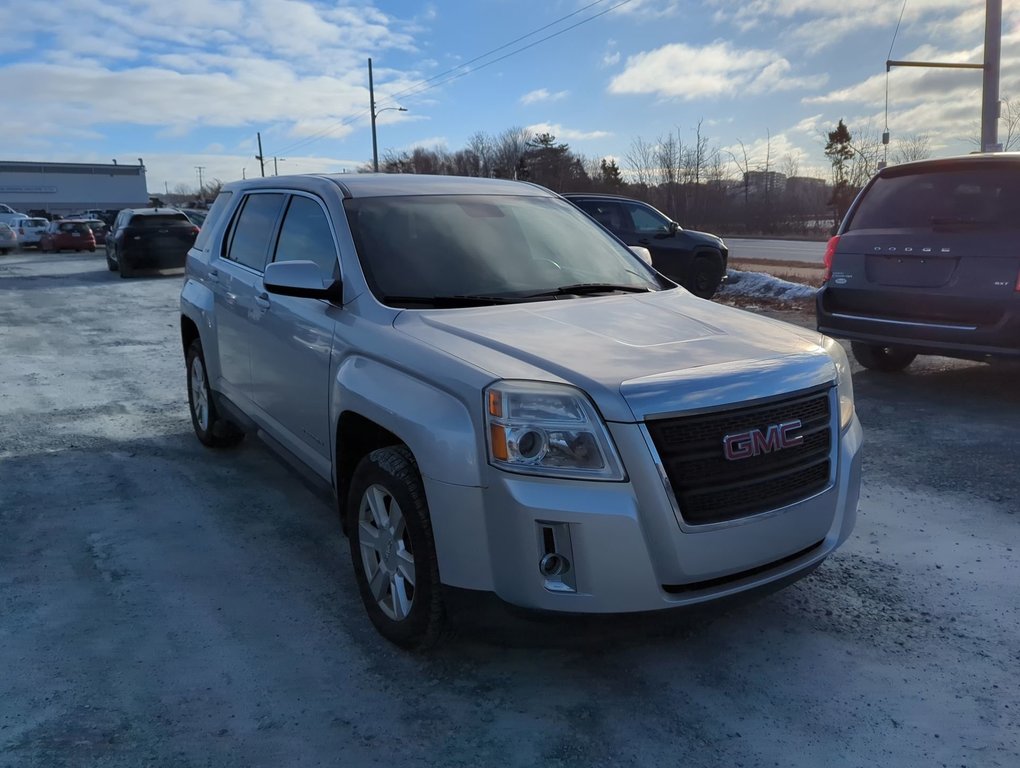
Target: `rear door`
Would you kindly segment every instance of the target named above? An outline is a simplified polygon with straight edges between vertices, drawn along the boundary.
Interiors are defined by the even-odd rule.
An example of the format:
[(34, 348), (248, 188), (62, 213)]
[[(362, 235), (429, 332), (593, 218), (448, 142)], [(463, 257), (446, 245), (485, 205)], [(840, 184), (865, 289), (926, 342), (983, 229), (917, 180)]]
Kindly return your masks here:
[[(254, 299), (265, 308), (258, 318), (257, 337), (251, 348), (253, 392), (255, 403), (265, 416), (273, 436), (325, 478), (329, 478), (331, 463), (331, 431), (329, 419), (330, 362), (335, 320), (343, 311), (327, 301), (270, 294), (260, 284)], [(295, 192), (290, 198), (276, 239), (271, 261), (310, 260), (319, 266), (325, 285), (339, 277), (338, 248), (332, 225), (325, 206), (317, 197)]]
[(255, 296), (263, 292), (261, 276), (268, 258), (286, 196), (279, 192), (250, 192), (241, 200), (219, 255), (210, 261), (209, 282), (215, 298), (216, 334), (219, 359), (219, 379), (215, 388), (246, 410), (252, 401), (251, 344), (265, 307)]
[(997, 323), (1013, 299), (1020, 271), (1020, 164), (985, 160), (938, 164), (898, 172), (894, 167), (876, 178), (863, 193), (844, 226), (833, 258), (832, 277), (826, 289), (826, 308), (832, 312), (926, 323), (940, 323), (976, 328)]

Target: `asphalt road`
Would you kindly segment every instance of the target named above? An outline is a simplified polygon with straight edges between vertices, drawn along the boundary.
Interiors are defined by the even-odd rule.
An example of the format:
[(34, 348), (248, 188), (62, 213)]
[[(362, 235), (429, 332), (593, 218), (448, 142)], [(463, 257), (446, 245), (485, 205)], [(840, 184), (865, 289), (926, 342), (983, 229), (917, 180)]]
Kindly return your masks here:
[(917, 363), (903, 375), (856, 374), (858, 408), (866, 430), (865, 482), (858, 527), (850, 541), (809, 578), (771, 597), (680, 621), (569, 623), (519, 620), (465, 630), (431, 655), (406, 655), (378, 638), (361, 609), (344, 539), (333, 511), (254, 438), (230, 452), (209, 452), (191, 435), (178, 330), (179, 276), (118, 280), (97, 256), (19, 254), (0, 260), (0, 766), (169, 766), (651, 766), (716, 767), (969, 766), (1015, 768), (1020, 762), (1020, 602), (1017, 597), (1020, 400), (1016, 369), (934, 360)]
[(736, 261), (743, 260), (791, 261), (822, 265), (826, 243), (813, 241), (727, 238), (726, 242), (729, 249), (729, 258)]

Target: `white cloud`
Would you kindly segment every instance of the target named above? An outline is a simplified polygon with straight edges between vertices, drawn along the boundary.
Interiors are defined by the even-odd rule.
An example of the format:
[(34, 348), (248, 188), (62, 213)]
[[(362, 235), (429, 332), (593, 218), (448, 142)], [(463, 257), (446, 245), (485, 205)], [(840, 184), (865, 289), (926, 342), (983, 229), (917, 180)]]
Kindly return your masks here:
[(587, 131), (578, 130), (565, 127), (559, 124), (554, 124), (545, 122), (528, 125), (526, 129), (536, 136), (543, 133), (548, 133), (554, 136), (557, 140), (564, 141), (578, 141), (598, 139), (613, 136), (611, 132), (601, 130)]
[(520, 104), (527, 105), (543, 102), (552, 102), (560, 100), (569, 95), (569, 91), (563, 90), (564, 91), (551, 92), (544, 88), (542, 88), (525, 93), (520, 99)]
[(612, 13), (624, 16), (629, 16), (644, 20), (655, 20), (675, 16), (681, 12), (683, 4), (678, 0), (632, 0), (626, 4), (616, 9)]
[(615, 52), (603, 54), (602, 62), (604, 66), (613, 66), (619, 63), (621, 59), (621, 53), (618, 51), (613, 51)]
[(624, 71), (611, 80), (608, 92), (616, 94), (653, 94), (666, 98), (685, 100), (726, 96), (731, 97), (747, 93), (757, 94), (783, 90), (805, 89), (821, 86), (827, 79), (827, 75), (791, 76), (791, 63), (772, 50), (737, 49), (727, 42), (716, 42), (700, 47), (677, 43), (628, 57)]

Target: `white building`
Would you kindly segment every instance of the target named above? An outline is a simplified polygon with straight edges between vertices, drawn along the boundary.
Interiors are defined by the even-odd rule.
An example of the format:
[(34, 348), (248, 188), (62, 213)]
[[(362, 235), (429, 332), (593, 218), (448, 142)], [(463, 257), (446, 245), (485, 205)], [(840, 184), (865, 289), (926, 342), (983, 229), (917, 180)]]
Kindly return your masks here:
[(0, 161), (0, 201), (21, 212), (44, 211), (54, 214), (63, 214), (88, 210), (108, 210), (147, 206), (148, 196), (144, 165), (139, 157), (139, 165)]

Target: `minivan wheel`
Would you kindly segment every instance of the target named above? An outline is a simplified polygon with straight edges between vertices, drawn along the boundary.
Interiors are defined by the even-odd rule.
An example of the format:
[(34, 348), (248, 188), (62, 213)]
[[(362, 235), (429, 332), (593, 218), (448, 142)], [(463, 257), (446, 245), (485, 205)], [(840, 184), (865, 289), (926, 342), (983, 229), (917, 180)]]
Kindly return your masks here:
[(411, 649), (428, 648), (437, 642), (445, 625), (445, 615), (430, 519), (423, 486), (415, 459), (405, 446), (393, 446), (373, 451), (361, 460), (352, 476), (347, 510), (352, 518), (350, 541), (352, 561), (361, 596), (370, 619), (380, 634), (398, 646)]
[(210, 390), (203, 352), (200, 340), (196, 339), (190, 345), (186, 356), (189, 408), (194, 431), (200, 442), (209, 447), (222, 448), (234, 446), (243, 439), (244, 433), (231, 422), (220, 417)]
[(885, 372), (896, 372), (901, 371), (911, 364), (917, 355), (911, 352), (894, 347), (890, 347), (859, 342), (851, 342), (851, 348), (854, 356), (861, 365), (867, 369)]
[(694, 259), (691, 272), (690, 289), (691, 293), (701, 298), (710, 299), (714, 296), (722, 279), (724, 272), (723, 262), (720, 256), (703, 254)]

